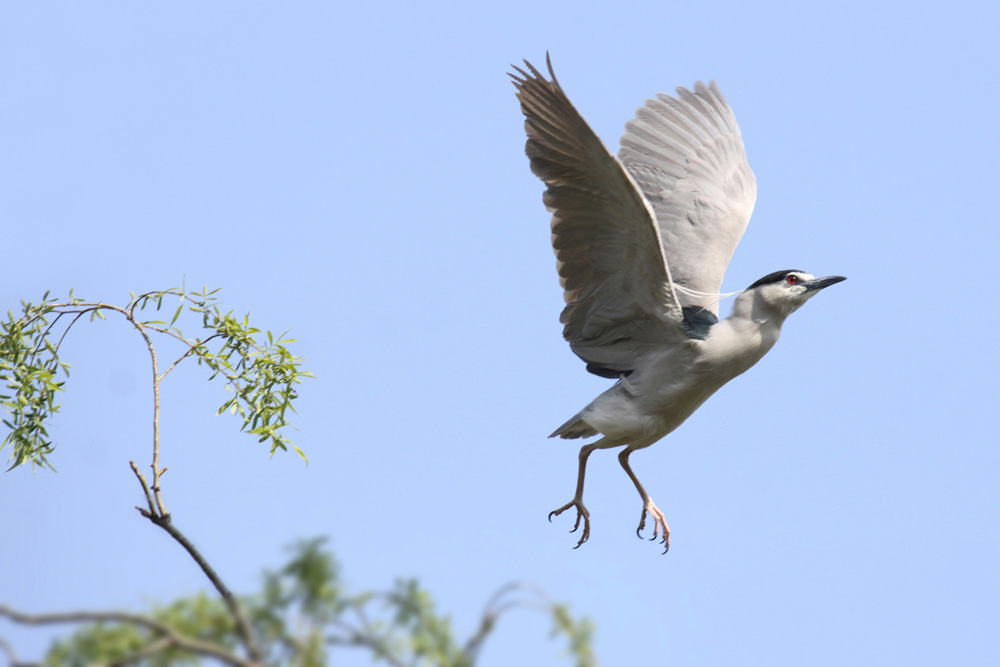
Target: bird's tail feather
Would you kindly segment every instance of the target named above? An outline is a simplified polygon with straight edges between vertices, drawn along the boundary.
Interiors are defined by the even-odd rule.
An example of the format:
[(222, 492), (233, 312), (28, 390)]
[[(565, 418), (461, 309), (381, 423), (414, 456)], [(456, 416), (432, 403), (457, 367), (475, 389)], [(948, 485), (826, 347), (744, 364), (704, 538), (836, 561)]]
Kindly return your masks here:
[(581, 416), (582, 412), (576, 415), (553, 432), (549, 437), (560, 437), (566, 439), (570, 439), (585, 438), (597, 435), (599, 432), (589, 425)]

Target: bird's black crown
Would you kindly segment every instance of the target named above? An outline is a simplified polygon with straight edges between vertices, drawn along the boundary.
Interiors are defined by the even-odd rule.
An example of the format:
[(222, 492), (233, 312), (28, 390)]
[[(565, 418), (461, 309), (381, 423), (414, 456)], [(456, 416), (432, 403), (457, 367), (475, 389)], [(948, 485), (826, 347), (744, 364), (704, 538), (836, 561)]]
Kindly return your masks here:
[(757, 280), (747, 288), (747, 291), (763, 285), (781, 282), (791, 273), (805, 273), (800, 270), (783, 270), (771, 273)]

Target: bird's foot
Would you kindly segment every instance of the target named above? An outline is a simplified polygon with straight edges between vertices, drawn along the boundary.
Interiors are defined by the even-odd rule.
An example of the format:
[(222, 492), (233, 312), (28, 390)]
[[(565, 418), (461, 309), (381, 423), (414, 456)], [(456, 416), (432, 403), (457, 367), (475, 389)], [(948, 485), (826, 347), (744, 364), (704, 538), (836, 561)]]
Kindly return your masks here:
[(639, 524), (636, 532), (638, 537), (642, 538), (642, 531), (644, 530), (647, 513), (652, 517), (654, 525), (654, 532), (650, 540), (655, 541), (659, 535), (659, 532), (662, 527), (662, 534), (661, 541), (664, 545), (664, 553), (668, 552), (670, 544), (670, 532), (664, 515), (651, 500), (645, 500)]
[(575, 507), (577, 511), (577, 516), (575, 524), (573, 528), (570, 532), (575, 532), (579, 529), (582, 519), (583, 523), (583, 531), (579, 541), (574, 549), (578, 548), (589, 539), (590, 528), (589, 519), (589, 512), (584, 505), (582, 500), (574, 498), (571, 502), (551, 512), (548, 516), (550, 523), (553, 516), (558, 516), (568, 509)]

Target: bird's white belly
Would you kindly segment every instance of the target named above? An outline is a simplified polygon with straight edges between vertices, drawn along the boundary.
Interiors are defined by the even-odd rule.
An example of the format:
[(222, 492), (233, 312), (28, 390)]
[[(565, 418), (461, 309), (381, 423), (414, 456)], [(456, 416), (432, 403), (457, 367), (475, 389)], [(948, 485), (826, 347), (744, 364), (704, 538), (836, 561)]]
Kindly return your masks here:
[(653, 390), (635, 396), (627, 390), (627, 382), (618, 385), (596, 399), (587, 410), (584, 416), (586, 422), (607, 437), (638, 447), (645, 447), (664, 437), (678, 427), (714, 393), (725, 382), (711, 383), (681, 383), (669, 382)]
[(722, 386), (754, 365), (774, 344), (778, 335), (754, 335), (741, 337), (741, 350), (728, 343), (718, 344), (730, 335), (724, 329), (713, 347), (711, 338), (703, 345), (648, 360), (633, 374), (598, 397), (583, 413), (584, 420), (605, 436), (639, 448), (650, 445), (676, 429)]

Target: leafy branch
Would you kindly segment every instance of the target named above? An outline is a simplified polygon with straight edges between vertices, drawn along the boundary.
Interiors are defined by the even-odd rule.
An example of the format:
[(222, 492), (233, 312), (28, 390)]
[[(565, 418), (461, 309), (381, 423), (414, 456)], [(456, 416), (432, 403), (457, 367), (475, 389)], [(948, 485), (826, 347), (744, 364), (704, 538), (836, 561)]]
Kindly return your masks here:
[[(412, 580), (399, 580), (391, 590), (350, 593), (341, 578), (340, 567), (321, 539), (303, 540), (293, 547), (293, 558), (278, 572), (265, 572), (261, 593), (240, 598), (263, 648), (259, 664), (304, 667), (321, 667), (333, 663), (334, 651), (367, 650), (376, 661), (395, 667), (474, 667), (485, 639), (494, 631), (501, 617), (512, 610), (529, 607), (553, 618), (553, 634), (566, 638), (575, 667), (596, 667), (590, 648), (590, 623), (573, 619), (564, 606), (551, 603), (539, 590), (520, 584), (510, 584), (499, 589), (486, 605), (475, 631), (464, 643), (456, 637), (448, 617), (439, 613), (429, 593)], [(0, 616), (21, 624), (85, 623), (69, 638), (55, 642), (44, 661), (51, 667), (78, 665), (165, 665), (196, 664), (199, 657), (212, 658), (226, 664), (242, 667), (251, 664), (232, 652), (240, 637), (231, 617), (221, 602), (199, 594), (153, 608), (148, 614), (92, 611), (31, 615), (0, 605)]]
[[(8, 312), (0, 333), (0, 402), (8, 416), (3, 421), (9, 431), (0, 444), (0, 448), (10, 447), (11, 468), (25, 464), (53, 468), (48, 459), (54, 448), (46, 427), (59, 408), (56, 397), (69, 377), (70, 365), (60, 359), (59, 350), (68, 333), (84, 317), (104, 319), (107, 312), (123, 316), (145, 340), (153, 365), (155, 448), (158, 452), (159, 384), (182, 362), (191, 356), (211, 370), (210, 380), (221, 376), (232, 396), (219, 407), (218, 414), (228, 411), (244, 419), (240, 429), (258, 437), (258, 442), (270, 442), (271, 452), (292, 448), (305, 459), (304, 453), (283, 435), (297, 395), (295, 386), (312, 374), (301, 369), (302, 358), (292, 354), (286, 346), (295, 340), (251, 327), (248, 316), (236, 317), (232, 311), (222, 312), (216, 296), (219, 290), (187, 291), (180, 287), (133, 296), (122, 306), (99, 302), (88, 302), (70, 295), (66, 301), (52, 300), (47, 292), (39, 303), (21, 302), (21, 313)], [(160, 334), (183, 344), (182, 354), (161, 374), (152, 335)], [(185, 310), (200, 315), (202, 335), (188, 339), (176, 325)], [(160, 311), (170, 298), (179, 301), (169, 322), (156, 319), (141, 320), (136, 314), (149, 310)]]
[[(164, 502), (160, 480), (165, 469), (160, 464), (160, 384), (179, 363), (192, 356), (212, 370), (210, 380), (221, 375), (234, 395), (217, 412), (230, 411), (244, 417), (241, 429), (257, 436), (260, 442), (271, 440), (271, 453), (291, 446), (304, 458), (304, 454), (281, 434), (297, 394), (294, 386), (312, 374), (301, 369), (302, 358), (291, 354), (285, 345), (294, 341), (266, 333), (266, 344), (257, 340), (261, 330), (251, 327), (246, 316), (240, 319), (221, 311), (216, 295), (219, 290), (190, 292), (181, 287), (135, 295), (124, 306), (85, 301), (72, 295), (65, 301), (50, 299), (47, 292), (38, 304), (23, 301), (20, 316), (8, 312), (0, 337), (0, 382), (7, 391), (0, 400), (9, 417), (3, 421), (9, 430), (0, 447), (11, 446), (12, 469), (29, 461), (33, 466), (52, 467), (47, 458), (54, 448), (45, 425), (60, 408), (55, 399), (69, 375), (69, 366), (60, 359), (59, 349), (71, 329), (84, 317), (105, 319), (106, 312), (124, 317), (144, 340), (150, 356), (153, 394), (153, 419), (151, 477), (149, 482), (134, 461), (129, 462), (146, 498), (147, 508), (135, 508), (146, 518), (165, 531), (190, 554), (219, 593), (234, 622), (249, 660), (238, 664), (258, 664), (262, 652), (241, 604), (192, 542), (174, 524)], [(161, 374), (153, 335), (161, 335), (184, 345), (182, 354)], [(185, 309), (201, 316), (203, 335), (188, 339), (176, 325)], [(136, 313), (162, 309), (165, 298), (179, 300), (171, 320), (141, 319)], [(166, 634), (156, 640), (166, 646), (179, 646), (177, 638)]]
[[(363, 648), (377, 660), (396, 667), (473, 667), (483, 643), (502, 615), (517, 607), (537, 608), (553, 617), (553, 634), (566, 636), (577, 667), (593, 667), (589, 622), (572, 619), (565, 607), (551, 603), (538, 590), (517, 584), (501, 588), (486, 606), (476, 631), (464, 642), (458, 642), (448, 617), (438, 613), (429, 594), (413, 580), (401, 580), (389, 591), (348, 594), (339, 579), (339, 567), (318, 539), (300, 543), (291, 562), (279, 573), (267, 573), (261, 595), (237, 598), (192, 542), (177, 527), (165, 506), (161, 485), (159, 416), (161, 382), (189, 357), (210, 369), (210, 380), (221, 376), (232, 396), (217, 410), (241, 416), (243, 430), (270, 444), (272, 456), (277, 449), (301, 451), (282, 435), (297, 395), (295, 386), (312, 374), (301, 369), (302, 359), (286, 349), (293, 340), (251, 327), (248, 320), (220, 310), (215, 291), (187, 292), (183, 287), (134, 295), (123, 305), (84, 301), (70, 294), (66, 301), (51, 300), (47, 292), (39, 303), (22, 302), (19, 314), (8, 313), (0, 334), (0, 401), (6, 413), (7, 434), (0, 447), (11, 447), (11, 469), (25, 463), (52, 468), (48, 458), (54, 447), (46, 427), (59, 409), (56, 399), (69, 377), (69, 365), (60, 358), (60, 348), (72, 328), (86, 316), (91, 320), (122, 316), (142, 338), (149, 352), (153, 394), (152, 471), (149, 480), (134, 461), (128, 462), (143, 491), (147, 506), (136, 508), (142, 516), (169, 534), (195, 560), (222, 599), (199, 595), (181, 599), (143, 615), (117, 611), (83, 611), (32, 615), (0, 604), (0, 617), (22, 625), (69, 623), (81, 625), (70, 638), (56, 643), (45, 660), (46, 665), (162, 666), (199, 663), (203, 657), (236, 667), (278, 666), (320, 667), (334, 648)], [(176, 325), (186, 310), (201, 319), (201, 336), (187, 338)], [(161, 372), (155, 340), (178, 348), (178, 357)], [(163, 310), (165, 300), (173, 316), (168, 320), (143, 319), (143, 312)], [(0, 649), (14, 665), (21, 665), (12, 646), (0, 637)]]
[[(9, 445), (12, 449), (10, 470), (28, 461), (34, 466), (53, 468), (46, 458), (54, 449), (46, 427), (50, 418), (61, 407), (54, 401), (65, 381), (58, 377), (69, 377), (69, 365), (59, 361), (58, 351), (66, 332), (83, 314), (78, 312), (54, 344), (50, 333), (62, 318), (72, 312), (79, 300), (72, 297), (63, 305), (50, 300), (46, 292), (40, 304), (22, 303), (23, 315), (16, 319), (10, 311), (0, 333), (0, 382), (5, 393), (0, 394), (0, 401), (8, 416), (3, 421), (9, 432), (0, 444), (0, 449)], [(49, 317), (58, 306), (63, 308), (50, 322)]]

